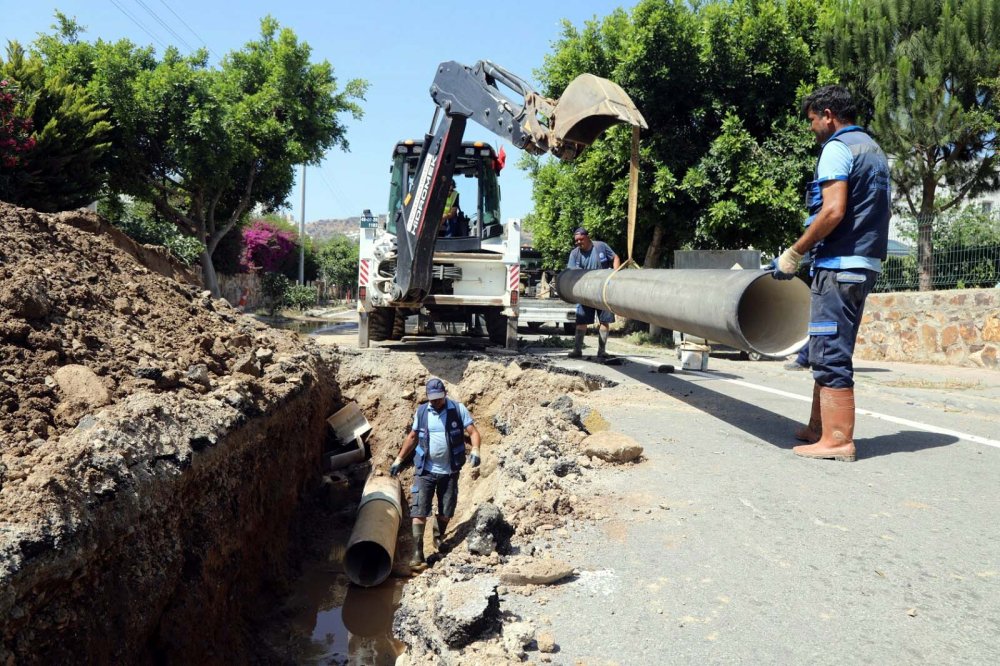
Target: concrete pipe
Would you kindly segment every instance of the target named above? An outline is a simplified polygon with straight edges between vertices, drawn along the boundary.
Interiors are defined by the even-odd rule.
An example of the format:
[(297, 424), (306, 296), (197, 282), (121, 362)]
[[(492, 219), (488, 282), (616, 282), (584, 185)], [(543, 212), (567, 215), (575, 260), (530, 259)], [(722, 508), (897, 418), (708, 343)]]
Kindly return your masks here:
[(386, 580), (392, 569), (398, 531), (401, 515), (401, 490), (397, 479), (386, 476), (373, 476), (368, 479), (364, 488), (355, 523), (347, 547), (344, 560), (346, 573), (351, 582), (364, 587), (376, 586)]
[(797, 279), (782, 281), (773, 279), (767, 270), (684, 269), (626, 269), (615, 273), (611, 270), (567, 270), (558, 275), (556, 285), (559, 295), (568, 302), (610, 311), (622, 316), (678, 331), (741, 350), (768, 356), (784, 356), (795, 352), (807, 341), (810, 293), (805, 283)]

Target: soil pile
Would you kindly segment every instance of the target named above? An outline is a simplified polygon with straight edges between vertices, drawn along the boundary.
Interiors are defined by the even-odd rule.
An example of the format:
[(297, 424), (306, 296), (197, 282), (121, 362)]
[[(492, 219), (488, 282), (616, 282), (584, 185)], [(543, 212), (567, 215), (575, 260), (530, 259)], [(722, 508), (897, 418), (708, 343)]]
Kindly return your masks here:
[(153, 248), (138, 246), (94, 214), (83, 211), (46, 215), (0, 203), (0, 618), (0, 659), (46, 655), (57, 661), (70, 654), (81, 661), (131, 660), (176, 639), (175, 655), (205, 655), (187, 623), (201, 620), (207, 637), (214, 629), (238, 635), (241, 597), (253, 598), (254, 586), (240, 587), (262, 570), (281, 571), (295, 511), (306, 480), (318, 474), (325, 418), (336, 398), (330, 371), (296, 335), (274, 330), (236, 312), (223, 300), (214, 300), (181, 268)]

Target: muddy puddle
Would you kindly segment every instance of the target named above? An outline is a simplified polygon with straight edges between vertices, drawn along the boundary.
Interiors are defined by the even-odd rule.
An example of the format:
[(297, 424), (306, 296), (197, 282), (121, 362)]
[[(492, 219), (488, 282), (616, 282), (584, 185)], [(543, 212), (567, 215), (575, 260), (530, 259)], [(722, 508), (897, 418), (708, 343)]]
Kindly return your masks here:
[(287, 625), (285, 629), (288, 633), (282, 649), (283, 656), (297, 664), (323, 665), (370, 664), (374, 666), (392, 665), (405, 649), (405, 645), (392, 636), (393, 614), (402, 595), (403, 579), (391, 578), (378, 587), (366, 588), (351, 584), (343, 573), (315, 567), (299, 579), (286, 603)]

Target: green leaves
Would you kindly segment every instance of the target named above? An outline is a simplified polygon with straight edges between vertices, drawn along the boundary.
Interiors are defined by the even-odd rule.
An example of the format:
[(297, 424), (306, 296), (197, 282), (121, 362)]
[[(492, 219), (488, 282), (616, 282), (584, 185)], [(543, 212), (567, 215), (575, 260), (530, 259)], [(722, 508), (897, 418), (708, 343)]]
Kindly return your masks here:
[[(567, 23), (539, 75), (547, 95), (556, 97), (574, 76), (587, 71), (619, 82), (641, 110), (651, 128), (643, 133), (636, 245), (638, 261), (652, 268), (663, 264), (669, 250), (682, 247), (775, 249), (797, 236), (803, 220), (802, 187), (812, 167), (811, 136), (797, 118), (799, 91), (814, 84), (817, 74), (809, 49), (815, 38), (816, 6), (803, 0), (712, 2), (698, 6), (645, 0), (628, 12), (620, 10), (577, 29)], [(582, 222), (598, 237), (625, 251), (629, 134), (616, 126), (571, 165), (537, 161), (534, 195), (535, 211), (531, 222), (536, 246), (543, 251), (547, 268), (562, 265), (571, 246), (571, 231)]]
[(295, 165), (319, 163), (327, 150), (336, 147), (347, 149), (346, 128), (339, 116), (346, 112), (359, 119), (367, 83), (354, 79), (339, 91), (329, 62), (310, 62), (311, 48), (270, 16), (262, 19), (260, 37), (224, 57), (219, 68), (209, 68), (204, 50), (186, 57), (169, 48), (158, 61), (150, 48), (140, 48), (127, 41), (86, 43), (79, 40), (80, 26), (58, 14), (57, 34), (40, 37), (35, 48), (50, 70), (61, 72), (88, 91), (104, 110), (113, 127), (107, 184), (111, 193), (128, 195), (152, 204), (158, 213), (205, 246), (203, 261), (207, 287), (216, 290), (211, 256), (221, 240), (256, 206), (270, 211), (284, 206), (293, 185)]

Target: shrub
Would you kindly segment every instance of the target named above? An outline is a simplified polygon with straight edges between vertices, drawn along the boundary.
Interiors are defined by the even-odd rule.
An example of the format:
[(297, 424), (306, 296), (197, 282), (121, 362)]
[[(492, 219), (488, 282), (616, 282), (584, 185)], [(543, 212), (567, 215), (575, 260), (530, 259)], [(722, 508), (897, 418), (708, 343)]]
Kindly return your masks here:
[(308, 307), (315, 306), (318, 300), (318, 294), (314, 287), (304, 285), (294, 284), (289, 287), (286, 296), (286, 302), (290, 307), (294, 307), (301, 311)]
[(264, 273), (261, 277), (261, 291), (263, 298), (264, 306), (269, 316), (274, 316), (282, 308), (287, 305), (288, 294), (291, 284), (287, 277), (279, 273)]

